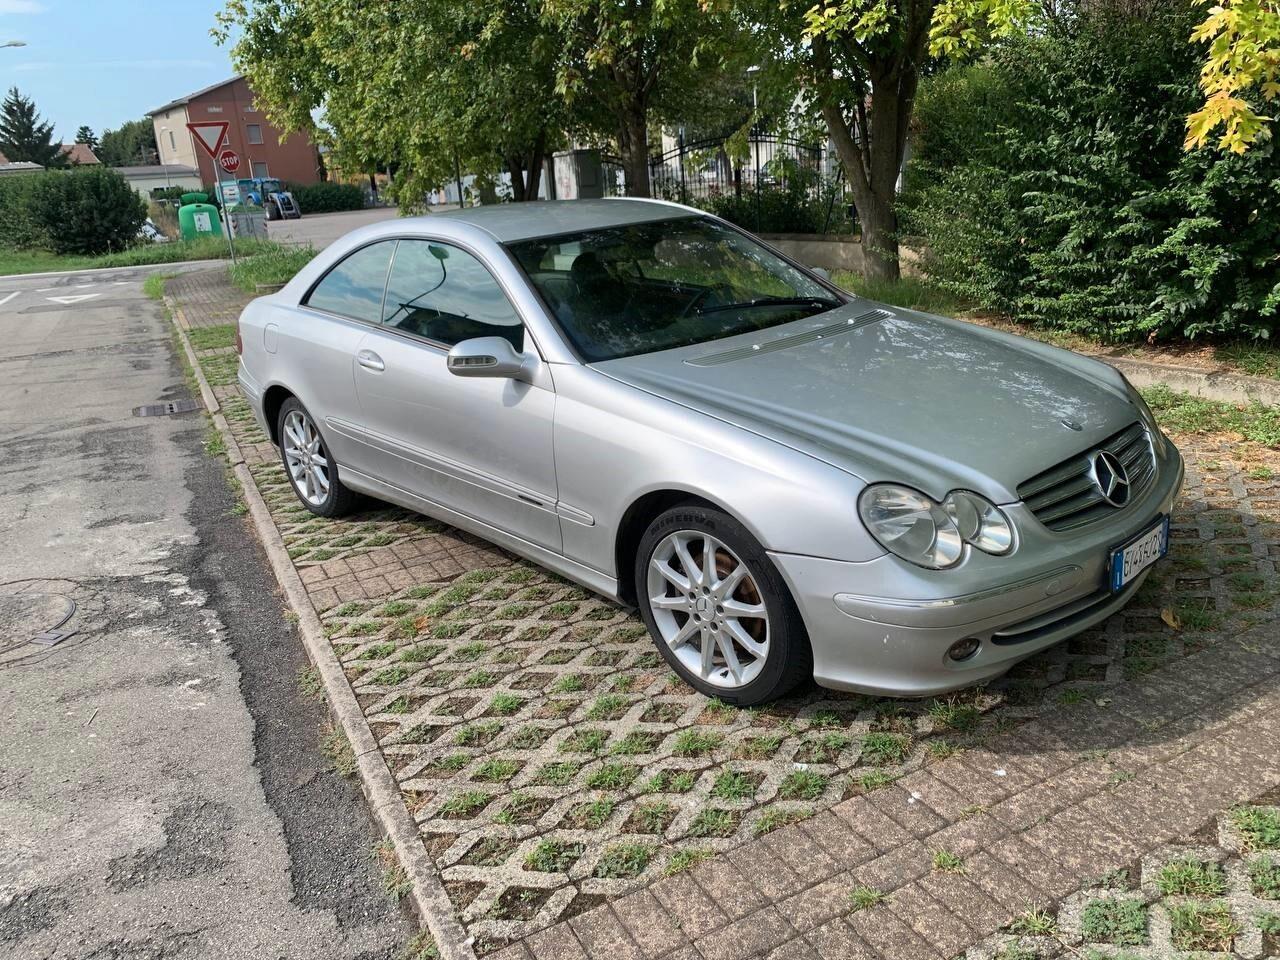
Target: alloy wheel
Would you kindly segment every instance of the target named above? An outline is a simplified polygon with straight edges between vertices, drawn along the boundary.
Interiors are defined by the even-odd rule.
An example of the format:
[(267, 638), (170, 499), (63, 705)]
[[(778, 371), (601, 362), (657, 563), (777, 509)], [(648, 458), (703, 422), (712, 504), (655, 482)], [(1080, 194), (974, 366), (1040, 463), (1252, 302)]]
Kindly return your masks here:
[(283, 447), (286, 465), (298, 493), (307, 503), (318, 507), (323, 505), (329, 497), (331, 483), (329, 459), (318, 432), (308, 417), (299, 410), (292, 410), (286, 415), (283, 426)]
[(769, 657), (770, 629), (768, 612), (755, 578), (748, 566), (720, 540), (701, 531), (683, 530), (670, 534), (660, 541), (650, 557), (647, 576), (648, 598), (653, 617), (663, 640), (685, 668), (713, 686), (730, 689), (748, 685), (759, 675)]

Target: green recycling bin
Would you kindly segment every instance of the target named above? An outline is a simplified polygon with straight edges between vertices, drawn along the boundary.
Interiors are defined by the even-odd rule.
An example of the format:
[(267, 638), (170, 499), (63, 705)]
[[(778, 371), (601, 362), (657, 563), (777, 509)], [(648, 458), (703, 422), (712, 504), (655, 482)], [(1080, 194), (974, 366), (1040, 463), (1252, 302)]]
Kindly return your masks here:
[(190, 203), (179, 207), (178, 218), (180, 234), (183, 240), (192, 240), (205, 236), (217, 236), (223, 231), (217, 207), (207, 203)]

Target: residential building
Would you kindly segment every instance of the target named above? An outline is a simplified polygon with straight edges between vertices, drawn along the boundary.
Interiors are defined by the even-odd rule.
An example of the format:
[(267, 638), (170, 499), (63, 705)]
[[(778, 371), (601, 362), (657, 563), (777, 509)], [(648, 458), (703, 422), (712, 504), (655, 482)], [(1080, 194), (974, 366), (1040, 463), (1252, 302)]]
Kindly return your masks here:
[(101, 163), (90, 146), (83, 143), (75, 143), (69, 144), (63, 143), (61, 147), (61, 153), (66, 156), (72, 165), (97, 165)]
[(197, 168), (203, 182), (210, 185), (218, 178), (213, 159), (196, 144), (186, 125), (205, 121), (225, 121), (228, 125), (228, 146), (240, 156), (241, 164), (235, 175), (238, 179), (251, 176), (272, 177), (288, 182), (315, 183), (321, 179), (319, 156), (315, 145), (305, 133), (291, 134), (282, 144), (281, 134), (257, 108), (253, 92), (243, 77), (236, 77), (177, 99), (151, 112), (161, 164), (173, 164)]
[(115, 172), (121, 175), (137, 193), (145, 199), (150, 199), (154, 190), (179, 187), (188, 192), (200, 191), (204, 188), (200, 173), (194, 166), (175, 164), (132, 166), (114, 168)]

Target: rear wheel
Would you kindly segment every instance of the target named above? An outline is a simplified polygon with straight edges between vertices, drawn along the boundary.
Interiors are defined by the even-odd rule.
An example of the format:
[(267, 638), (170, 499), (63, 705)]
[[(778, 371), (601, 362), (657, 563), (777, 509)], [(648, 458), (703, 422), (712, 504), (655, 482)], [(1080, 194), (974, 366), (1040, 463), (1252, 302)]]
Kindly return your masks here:
[(279, 206), (274, 202), (267, 202), (264, 207), (266, 219), (270, 221), (281, 219), (281, 214)]
[(788, 589), (761, 545), (741, 524), (722, 511), (699, 505), (674, 507), (656, 518), (643, 536), (636, 559), (635, 584), (641, 614), (662, 656), (682, 678), (703, 693), (740, 706), (762, 703), (784, 695), (812, 674), (812, 656), (804, 626)]
[(290, 397), (283, 402), (278, 415), (278, 434), (282, 459), (291, 485), (299, 499), (314, 514), (326, 517), (337, 517), (353, 511), (358, 501), (358, 495), (343, 485), (323, 438), (307, 410), (296, 398)]

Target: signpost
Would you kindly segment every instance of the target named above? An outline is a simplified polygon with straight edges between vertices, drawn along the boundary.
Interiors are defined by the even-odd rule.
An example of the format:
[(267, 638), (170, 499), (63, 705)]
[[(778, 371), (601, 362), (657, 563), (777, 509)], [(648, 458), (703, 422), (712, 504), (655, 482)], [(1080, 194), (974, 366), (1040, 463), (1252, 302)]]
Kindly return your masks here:
[(234, 172), (239, 167), (239, 155), (229, 148), (223, 149), (227, 145), (229, 121), (200, 121), (186, 124), (195, 141), (210, 157), (214, 162), (214, 170), (219, 192), (224, 198), (223, 212), (233, 265), (237, 263), (230, 215), (226, 208), (222, 171)]

